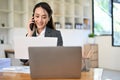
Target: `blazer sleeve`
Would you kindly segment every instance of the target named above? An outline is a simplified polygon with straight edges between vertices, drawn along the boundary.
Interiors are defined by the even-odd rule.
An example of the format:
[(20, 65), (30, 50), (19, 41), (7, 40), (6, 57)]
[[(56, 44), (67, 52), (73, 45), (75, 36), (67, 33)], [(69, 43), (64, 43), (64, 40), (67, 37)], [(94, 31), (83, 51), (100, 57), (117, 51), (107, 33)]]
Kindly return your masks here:
[(58, 30), (51, 29), (47, 27), (45, 33), (45, 37), (56, 37), (58, 39), (57, 42), (57, 46), (63, 46), (63, 41), (62, 36), (60, 31)]
[(60, 31), (58, 31), (57, 36), (58, 37), (57, 46), (63, 46), (63, 41), (62, 36)]

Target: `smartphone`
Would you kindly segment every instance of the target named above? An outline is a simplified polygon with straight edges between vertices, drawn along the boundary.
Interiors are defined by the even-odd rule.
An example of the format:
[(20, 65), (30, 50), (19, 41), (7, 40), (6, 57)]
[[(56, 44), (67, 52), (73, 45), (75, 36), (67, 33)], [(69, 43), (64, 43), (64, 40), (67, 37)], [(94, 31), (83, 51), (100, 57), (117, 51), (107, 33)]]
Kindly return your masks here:
[[(32, 18), (32, 21), (33, 23), (30, 24), (30, 29), (33, 30), (34, 24), (35, 26), (34, 22), (34, 18)], [(33, 14), (32, 17), (34, 16)]]

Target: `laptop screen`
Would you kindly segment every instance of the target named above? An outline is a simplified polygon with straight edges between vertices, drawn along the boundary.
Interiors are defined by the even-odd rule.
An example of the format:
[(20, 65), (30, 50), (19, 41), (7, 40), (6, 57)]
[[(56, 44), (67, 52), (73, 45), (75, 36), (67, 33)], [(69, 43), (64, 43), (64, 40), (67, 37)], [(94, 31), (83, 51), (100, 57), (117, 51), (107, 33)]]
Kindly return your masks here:
[(82, 56), (82, 52), (81, 47), (65, 47), (60, 46), (56, 47), (29, 47), (29, 55), (30, 73), (32, 78), (80, 78), (81, 72), (81, 68)]

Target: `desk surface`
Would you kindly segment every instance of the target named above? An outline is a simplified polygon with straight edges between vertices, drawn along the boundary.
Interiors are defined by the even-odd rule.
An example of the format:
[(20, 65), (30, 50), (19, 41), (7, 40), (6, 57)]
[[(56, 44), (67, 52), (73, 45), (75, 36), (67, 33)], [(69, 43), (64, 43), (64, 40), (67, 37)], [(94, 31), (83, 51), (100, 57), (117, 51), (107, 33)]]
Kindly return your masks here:
[(31, 79), (30, 74), (25, 73), (21, 73), (7, 72), (0, 72), (0, 80), (95, 80), (93, 79), (94, 77), (93, 71), (94, 72), (92, 69), (88, 72), (82, 72), (81, 75), (81, 79)]

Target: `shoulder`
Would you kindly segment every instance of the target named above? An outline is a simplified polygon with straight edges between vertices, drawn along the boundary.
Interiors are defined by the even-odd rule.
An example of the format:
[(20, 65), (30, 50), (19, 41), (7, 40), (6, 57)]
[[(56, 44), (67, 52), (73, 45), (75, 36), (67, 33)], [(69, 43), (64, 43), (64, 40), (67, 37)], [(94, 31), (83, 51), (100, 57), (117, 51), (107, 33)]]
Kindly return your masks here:
[(46, 36), (51, 37), (49, 36), (54, 37), (56, 37), (61, 36), (61, 32), (59, 30), (55, 30), (50, 28), (46, 28), (45, 35)]
[(55, 33), (60, 33), (60, 31), (58, 30), (53, 29), (49, 28), (46, 28), (46, 32)]

